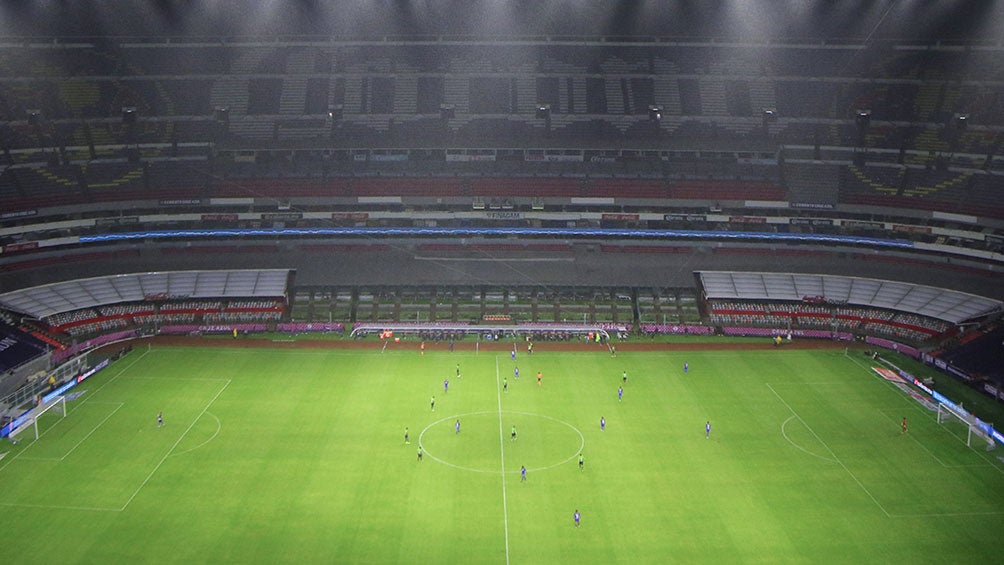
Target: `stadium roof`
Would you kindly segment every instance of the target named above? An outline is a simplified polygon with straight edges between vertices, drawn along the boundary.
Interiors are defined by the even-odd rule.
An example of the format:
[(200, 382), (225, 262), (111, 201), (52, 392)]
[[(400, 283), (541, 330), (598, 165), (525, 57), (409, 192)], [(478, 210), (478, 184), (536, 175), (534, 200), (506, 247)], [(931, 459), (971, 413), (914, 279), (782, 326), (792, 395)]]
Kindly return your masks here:
[(60, 282), (0, 294), (0, 304), (9, 309), (40, 318), (70, 311), (110, 304), (151, 300), (235, 297), (276, 297), (285, 295), (289, 271), (280, 269), (267, 270), (232, 270), (156, 272), (116, 275)]
[(915, 284), (867, 278), (808, 274), (789, 274), (754, 272), (730, 272), (708, 271), (699, 273), (706, 297), (710, 299), (768, 300), (798, 300), (811, 299), (833, 304), (847, 304), (882, 308), (901, 311), (957, 323), (991, 312), (1002, 307), (1002, 302), (962, 292)]

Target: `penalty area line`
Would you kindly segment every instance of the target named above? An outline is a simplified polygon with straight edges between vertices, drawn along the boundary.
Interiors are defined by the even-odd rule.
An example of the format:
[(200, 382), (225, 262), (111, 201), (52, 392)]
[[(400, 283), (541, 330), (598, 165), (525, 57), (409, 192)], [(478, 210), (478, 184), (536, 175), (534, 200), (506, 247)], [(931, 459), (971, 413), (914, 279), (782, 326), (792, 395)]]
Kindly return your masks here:
[(150, 472), (138, 487), (123, 505), (120, 510), (124, 511), (159, 469), (162, 465), (171, 455), (176, 448), (213, 404), (232, 382), (229, 378), (224, 385), (213, 397), (179, 437), (167, 452)]
[(796, 418), (800, 421), (827, 451), (833, 459), (851, 478), (858, 486), (886, 516), (888, 518), (893, 517), (877, 499), (864, 485), (852, 471), (846, 466), (829, 446), (781, 396), (769, 383), (764, 383), (776, 397), (791, 413)]

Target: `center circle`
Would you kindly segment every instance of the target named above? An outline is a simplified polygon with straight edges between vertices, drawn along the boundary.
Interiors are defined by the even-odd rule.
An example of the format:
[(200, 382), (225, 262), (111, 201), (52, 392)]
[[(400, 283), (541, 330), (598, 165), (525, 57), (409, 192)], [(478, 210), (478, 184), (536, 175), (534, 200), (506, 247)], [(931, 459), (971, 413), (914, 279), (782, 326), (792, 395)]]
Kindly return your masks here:
[[(575, 460), (584, 447), (584, 436), (578, 428), (562, 420), (541, 414), (515, 411), (502, 411), (500, 422), (500, 411), (481, 411), (447, 416), (426, 426), (419, 435), (419, 444), (428, 458), (453, 468), (477, 473), (502, 474), (501, 461), (505, 460), (505, 473), (518, 473), (524, 465), (529, 472), (547, 470)], [(510, 437), (514, 425), (517, 432), (516, 440)], [(456, 430), (456, 422), (460, 422), (460, 432)]]

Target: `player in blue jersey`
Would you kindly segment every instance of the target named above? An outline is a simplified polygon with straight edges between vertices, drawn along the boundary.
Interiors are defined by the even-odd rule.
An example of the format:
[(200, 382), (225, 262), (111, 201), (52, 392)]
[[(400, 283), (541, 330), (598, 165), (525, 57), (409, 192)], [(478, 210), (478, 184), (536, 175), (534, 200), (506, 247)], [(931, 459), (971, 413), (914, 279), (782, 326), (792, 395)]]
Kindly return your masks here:
[(455, 425), (455, 434), (459, 434), (460, 432), (460, 424), (459, 420), (456, 420)]
[(601, 431), (605, 431), (605, 418), (603, 417), (601, 417), (600, 422)]
[(576, 509), (573, 515), (574, 523), (575, 523), (575, 527), (579, 527), (580, 525), (580, 520), (581, 516), (579, 511)]
[(621, 401), (623, 397), (623, 387), (619, 387), (618, 390), (618, 400)]
[(521, 482), (525, 482), (526, 480), (527, 475), (527, 471), (525, 466), (521, 466)]
[(519, 371), (518, 367), (514, 367), (514, 377), (517, 381), (519, 377)]
[(683, 366), (684, 372), (684, 373), (688, 373), (689, 369), (689, 365), (686, 361)]
[(708, 438), (710, 437), (711, 427), (710, 421), (708, 421), (707, 420), (705, 429), (706, 431), (706, 438)]
[(448, 379), (444, 379), (444, 384), (443, 382), (444, 390), (444, 394), (449, 392), (448, 391), (449, 383)]

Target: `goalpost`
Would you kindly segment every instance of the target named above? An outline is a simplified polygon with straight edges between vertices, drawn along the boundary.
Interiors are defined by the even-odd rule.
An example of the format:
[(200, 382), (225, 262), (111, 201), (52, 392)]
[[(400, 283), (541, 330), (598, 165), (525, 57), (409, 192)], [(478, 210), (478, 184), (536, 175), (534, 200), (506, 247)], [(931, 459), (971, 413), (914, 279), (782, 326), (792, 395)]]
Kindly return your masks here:
[(50, 402), (32, 409), (29, 413), (22, 417), (25, 419), (14, 429), (9, 433), (9, 438), (13, 443), (17, 443), (19, 436), (24, 433), (32, 432), (35, 440), (39, 439), (38, 421), (40, 417), (47, 413), (52, 412), (59, 415), (60, 419), (67, 415), (65, 396), (58, 396)]
[(946, 422), (957, 422), (965, 427), (966, 438), (965, 442), (967, 446), (973, 447), (973, 441), (974, 437), (986, 444), (986, 451), (990, 451), (996, 448), (995, 440), (981, 428), (976, 423), (952, 410), (942, 403), (938, 403), (937, 422), (951, 431), (951, 427), (957, 427), (950, 424), (946, 425)]

